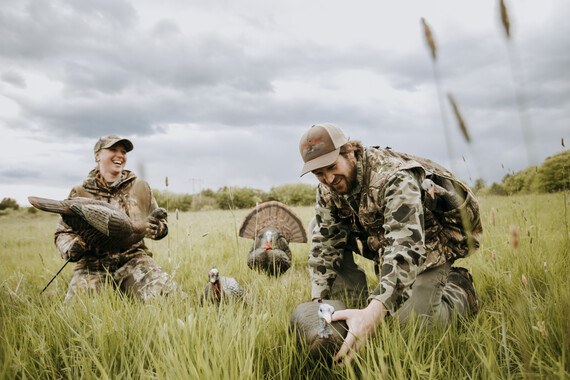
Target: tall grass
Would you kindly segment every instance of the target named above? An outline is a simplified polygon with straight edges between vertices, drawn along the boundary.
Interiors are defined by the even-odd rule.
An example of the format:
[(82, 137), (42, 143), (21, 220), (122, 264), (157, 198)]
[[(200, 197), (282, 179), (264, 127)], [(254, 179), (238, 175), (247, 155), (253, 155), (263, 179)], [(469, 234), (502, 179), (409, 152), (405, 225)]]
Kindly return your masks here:
[[(56, 218), (47, 214), (10, 213), (0, 217), (0, 378), (24, 378), (108, 379), (123, 378), (253, 378), (285, 379), (296, 378), (385, 378), (389, 379), (494, 378), (569, 378), (570, 327), (569, 240), (564, 230), (564, 197), (561, 193), (537, 196), (487, 197), (481, 199), (484, 233), (482, 247), (478, 253), (457, 263), (472, 270), (482, 304), (480, 312), (469, 321), (461, 321), (441, 331), (424, 331), (415, 322), (402, 326), (395, 320), (386, 320), (351, 368), (342, 369), (309, 360), (305, 348), (298, 347), (288, 330), (289, 316), (296, 305), (311, 298), (306, 259), (309, 244), (292, 244), (293, 264), (289, 271), (277, 278), (250, 270), (245, 263), (251, 240), (235, 238), (235, 232), (247, 210), (182, 213), (170, 219), (170, 263), (165, 241), (148, 241), (158, 263), (173, 275), (189, 296), (184, 302), (176, 297), (154, 300), (145, 304), (123, 297), (109, 287), (103, 293), (90, 297), (81, 297), (71, 307), (63, 304), (72, 266), (65, 269), (41, 296), (40, 291), (63, 263), (52, 244)], [(246, 290), (244, 300), (216, 305), (200, 303), (200, 297), (207, 282), (207, 271), (216, 266), (221, 274), (235, 277)], [(521, 234), (519, 247), (509, 246), (508, 233), (513, 224), (519, 228)], [(367, 271), (370, 286), (377, 285), (370, 262), (356, 258)], [(294, 209), (308, 225), (313, 210), (310, 206)], [(491, 223), (491, 209), (495, 210), (494, 224)]]

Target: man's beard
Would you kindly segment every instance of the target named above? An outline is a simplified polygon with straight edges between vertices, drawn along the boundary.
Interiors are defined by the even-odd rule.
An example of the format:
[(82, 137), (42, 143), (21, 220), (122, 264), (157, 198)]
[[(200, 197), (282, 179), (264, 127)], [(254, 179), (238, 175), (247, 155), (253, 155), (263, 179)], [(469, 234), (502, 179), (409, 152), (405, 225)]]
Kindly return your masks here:
[(350, 193), (354, 188), (356, 184), (357, 178), (357, 167), (356, 162), (350, 161), (349, 162), (350, 167), (346, 176), (342, 176), (346, 184), (346, 188), (342, 191), (337, 191), (333, 186), (329, 186), (330, 189), (335, 192), (341, 195), (345, 195)]

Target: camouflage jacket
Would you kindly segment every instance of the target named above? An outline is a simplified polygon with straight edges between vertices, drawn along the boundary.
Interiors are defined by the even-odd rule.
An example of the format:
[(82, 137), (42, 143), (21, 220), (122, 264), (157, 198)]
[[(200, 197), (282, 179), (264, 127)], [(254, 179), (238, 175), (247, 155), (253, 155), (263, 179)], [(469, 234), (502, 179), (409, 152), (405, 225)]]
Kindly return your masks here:
[[(382, 302), (390, 312), (394, 312), (410, 296), (410, 288), (418, 274), (427, 269), (470, 254), (479, 246), (482, 232), (477, 201), (469, 188), (440, 165), (430, 160), (376, 147), (365, 148), (363, 157), (357, 159), (357, 183), (350, 194), (340, 195), (322, 183), (317, 187), (316, 218), (317, 226), (313, 233), (309, 261), (312, 290), (312, 298), (327, 298), (335, 278), (345, 250), (355, 252), (375, 261), (381, 267), (379, 284), (371, 296)], [(437, 183), (440, 178), (452, 179), (464, 201), (458, 208), (451, 209), (440, 203), (437, 208), (427, 207), (427, 194), (420, 185), (427, 176)]]
[[(146, 218), (158, 205), (147, 182), (137, 179), (135, 174), (128, 170), (123, 170), (120, 179), (114, 184), (109, 186), (100, 174), (99, 169), (95, 168), (89, 174), (82, 184), (73, 188), (69, 194), (69, 198), (78, 197), (83, 197), (103, 200), (116, 206), (122, 210), (133, 220), (141, 220)], [(86, 255), (78, 261), (76, 269), (85, 268), (97, 270), (109, 269), (113, 270), (121, 266), (133, 257), (142, 254), (153, 256), (142, 240), (121, 252), (92, 252), (88, 251)], [(68, 259), (68, 251), (78, 237), (60, 217), (55, 231), (55, 244), (63, 259)]]

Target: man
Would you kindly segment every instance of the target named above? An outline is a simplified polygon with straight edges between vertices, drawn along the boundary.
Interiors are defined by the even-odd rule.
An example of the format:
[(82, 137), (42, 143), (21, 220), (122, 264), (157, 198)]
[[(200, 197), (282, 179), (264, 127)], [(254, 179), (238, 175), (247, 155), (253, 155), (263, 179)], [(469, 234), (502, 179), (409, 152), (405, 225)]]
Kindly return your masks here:
[[(313, 126), (301, 137), (299, 149), (304, 162), (301, 176), (311, 171), (320, 182), (317, 189), (315, 224), (312, 233), (309, 262), (313, 301), (345, 297), (353, 304), (361, 305), (367, 301), (369, 305), (362, 309), (351, 309), (335, 312), (332, 320), (346, 320), (350, 332), (334, 360), (343, 359), (343, 364), (352, 362), (357, 351), (386, 316), (395, 316), (404, 322), (413, 314), (421, 318), (429, 325), (450, 323), (456, 315), (466, 317), (479, 311), (478, 300), (471, 276), (466, 269), (450, 266), (458, 258), (465, 257), (478, 248), (482, 232), (477, 202), (468, 187), (457, 179), (446, 169), (430, 160), (376, 147), (363, 148), (359, 141), (349, 141), (337, 126), (327, 123)], [(374, 261), (379, 284), (369, 297), (365, 273), (353, 260), (353, 251)]]

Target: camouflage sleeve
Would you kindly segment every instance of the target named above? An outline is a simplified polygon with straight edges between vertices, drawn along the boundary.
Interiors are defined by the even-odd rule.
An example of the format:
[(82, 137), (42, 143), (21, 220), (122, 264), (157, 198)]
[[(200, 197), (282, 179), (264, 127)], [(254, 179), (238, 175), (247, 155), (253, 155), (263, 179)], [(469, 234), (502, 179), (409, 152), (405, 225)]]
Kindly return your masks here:
[(385, 231), (385, 236), (390, 244), (384, 249), (380, 283), (371, 296), (384, 304), (390, 314), (394, 313), (410, 295), (410, 289), (426, 256), (425, 245), (424, 220), (420, 184), (419, 180), (412, 172), (400, 171), (388, 182), (384, 195), (385, 202), (384, 213), (385, 223), (383, 227)]
[(332, 284), (335, 280), (338, 268), (342, 261), (344, 249), (346, 245), (349, 233), (349, 226), (344, 224), (338, 216), (337, 210), (335, 206), (324, 201), (321, 195), (320, 185), (317, 190), (316, 215), (315, 213), (316, 226), (313, 232), (311, 240), (311, 247), (308, 260), (311, 283), (312, 287), (311, 298), (328, 298)]

